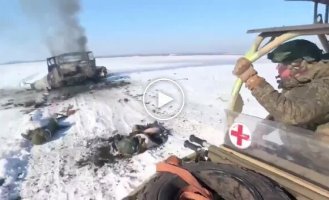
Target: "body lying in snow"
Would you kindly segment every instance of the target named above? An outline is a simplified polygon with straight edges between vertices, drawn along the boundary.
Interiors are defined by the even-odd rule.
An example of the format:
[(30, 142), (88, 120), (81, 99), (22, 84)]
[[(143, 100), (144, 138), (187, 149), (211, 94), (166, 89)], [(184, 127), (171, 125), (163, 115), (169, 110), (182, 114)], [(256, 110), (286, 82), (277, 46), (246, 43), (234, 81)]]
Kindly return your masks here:
[(67, 118), (69, 116), (74, 114), (78, 109), (73, 109), (72, 105), (67, 106), (69, 107), (62, 109), (64, 110), (51, 116), (38, 121), (38, 123), (36, 123), (31, 119), (30, 124), (29, 122), (30, 127), (23, 133), (20, 135), (24, 138), (30, 141), (34, 145), (41, 145), (48, 142), (52, 140), (58, 131), (68, 128), (73, 124), (66, 123), (62, 121)]
[(95, 138), (88, 141), (87, 144), (88, 152), (77, 163), (80, 167), (88, 164), (93, 164), (97, 166), (102, 166), (106, 163), (113, 163), (117, 159), (130, 157), (134, 155), (142, 153), (149, 149), (157, 147), (165, 143), (167, 140), (170, 133), (163, 125), (157, 122), (153, 122), (155, 123), (144, 125), (136, 125), (132, 128), (132, 132), (128, 135), (123, 135), (117, 134), (111, 137), (107, 138)]

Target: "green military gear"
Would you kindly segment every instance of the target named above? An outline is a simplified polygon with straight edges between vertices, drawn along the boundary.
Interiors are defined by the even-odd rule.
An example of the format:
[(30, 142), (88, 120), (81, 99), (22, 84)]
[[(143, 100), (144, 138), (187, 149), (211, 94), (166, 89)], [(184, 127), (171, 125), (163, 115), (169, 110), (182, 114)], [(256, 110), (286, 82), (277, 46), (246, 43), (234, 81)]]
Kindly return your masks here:
[(270, 53), (269, 53), (267, 57), (273, 62), (276, 63), (289, 63), (294, 61), (298, 59), (303, 59), (309, 62), (314, 61), (320, 61), (323, 56), (322, 50), (317, 47), (317, 45), (309, 41), (301, 39), (297, 39), (299, 40), (293, 40), (285, 43), (281, 45), (274, 50)]
[(54, 118), (50, 118), (48, 122), (45, 126), (37, 128), (32, 130), (28, 130), (27, 134), (26, 135), (22, 134), (22, 136), (26, 139), (30, 140), (34, 145), (39, 145), (43, 144), (51, 139), (54, 135), (54, 134), (60, 127), (56, 119)]
[(121, 140), (117, 141), (116, 145), (117, 149), (120, 154), (125, 155), (127, 156), (132, 155), (139, 152), (139, 142), (137, 138), (131, 137), (133, 138), (123, 137)]
[(156, 122), (153, 123), (145, 125), (134, 125), (132, 129), (132, 132), (128, 135), (130, 136), (123, 137), (116, 141), (116, 147), (119, 153), (123, 155), (132, 155), (136, 153), (141, 153), (145, 151), (150, 148), (161, 145), (162, 144), (166, 141), (168, 137), (169, 131), (163, 127), (160, 123)]
[(142, 153), (149, 149), (157, 147), (163, 144), (167, 141), (170, 131), (161, 124), (157, 122), (153, 122), (155, 123), (144, 125), (137, 125), (133, 126), (132, 131), (129, 135), (125, 135), (117, 134), (112, 136), (108, 138), (101, 138), (99, 137), (88, 140), (86, 147), (89, 149), (78, 162), (78, 166), (83, 166), (90, 163), (100, 167), (107, 163), (113, 163), (116, 159), (120, 159), (130, 157), (134, 155)]
[[(314, 62), (310, 63), (304, 62), (302, 64), (306, 69), (304, 72), (292, 77), (298, 84), (291, 88), (283, 88), (281, 93), (275, 89), (268, 83), (266, 82), (261, 86), (252, 91), (253, 95), (258, 101), (270, 114), (276, 121), (280, 121), (286, 124), (295, 125), (315, 131), (322, 125), (329, 123), (329, 63), (324, 61)], [(329, 133), (329, 127), (325, 132)], [(321, 132), (324, 132), (322, 127)]]
[(45, 143), (49, 138), (51, 135), (51, 133), (41, 128), (39, 128), (35, 130), (34, 129), (31, 140), (32, 144), (36, 145), (40, 145)]

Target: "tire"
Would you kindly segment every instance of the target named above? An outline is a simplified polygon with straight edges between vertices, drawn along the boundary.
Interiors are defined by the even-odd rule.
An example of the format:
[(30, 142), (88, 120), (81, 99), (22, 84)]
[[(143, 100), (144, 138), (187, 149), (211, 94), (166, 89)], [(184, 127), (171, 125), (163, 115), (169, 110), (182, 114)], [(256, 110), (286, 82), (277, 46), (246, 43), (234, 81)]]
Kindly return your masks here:
[(107, 76), (108, 72), (107, 73), (107, 68), (103, 66), (102, 67), (98, 67), (97, 70), (96, 74), (97, 78), (103, 78)]
[[(226, 164), (218, 164), (207, 162), (200, 162), (196, 163), (190, 163), (184, 164), (184, 168), (188, 170), (207, 188), (213, 193), (214, 199), (241, 200), (289, 200), (294, 198), (283, 190), (275, 182), (264, 176), (249, 170)], [(187, 185), (185, 182), (175, 175), (168, 173), (160, 173), (150, 180), (135, 196), (135, 198), (127, 198), (127, 199), (150, 200), (178, 200), (180, 190)]]

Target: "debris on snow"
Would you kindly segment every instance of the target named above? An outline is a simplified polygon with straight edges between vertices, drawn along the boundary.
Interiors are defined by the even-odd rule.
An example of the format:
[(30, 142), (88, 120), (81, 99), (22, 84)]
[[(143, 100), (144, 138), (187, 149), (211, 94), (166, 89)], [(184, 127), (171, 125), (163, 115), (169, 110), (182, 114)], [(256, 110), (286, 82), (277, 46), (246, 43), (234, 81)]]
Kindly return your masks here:
[(113, 163), (120, 159), (127, 158), (145, 152), (146, 150), (153, 149), (162, 145), (168, 140), (168, 136), (170, 135), (170, 131), (158, 122), (155, 122), (150, 124), (144, 125), (137, 125), (133, 126), (132, 132), (128, 134), (124, 135), (116, 134), (113, 136), (106, 138), (97, 137), (92, 139), (88, 140), (86, 146), (87, 150), (83, 157), (76, 163), (80, 167), (84, 166), (88, 164), (92, 164), (98, 167), (102, 167), (105, 163)]

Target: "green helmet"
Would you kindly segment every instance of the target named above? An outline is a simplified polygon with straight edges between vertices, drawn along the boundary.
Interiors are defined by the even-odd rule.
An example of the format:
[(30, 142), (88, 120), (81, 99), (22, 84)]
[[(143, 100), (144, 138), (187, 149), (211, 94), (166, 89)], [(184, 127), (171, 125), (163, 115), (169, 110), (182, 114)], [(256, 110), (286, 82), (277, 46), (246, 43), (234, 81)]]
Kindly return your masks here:
[(321, 60), (322, 56), (322, 50), (317, 47), (317, 45), (309, 41), (301, 39), (297, 39), (299, 40), (293, 40), (280, 45), (267, 56), (272, 62), (277, 63), (289, 63), (294, 61), (298, 59), (303, 59), (310, 62), (314, 61), (318, 61)]
[(130, 138), (124, 137), (126, 138), (123, 138), (116, 143), (116, 146), (120, 154), (125, 155), (132, 155), (138, 152), (139, 148), (139, 143), (137, 139), (135, 138)]
[(54, 118), (50, 118), (48, 123), (47, 126), (43, 127), (40, 127), (34, 130), (30, 130), (29, 133), (31, 136), (31, 140), (32, 144), (36, 145), (40, 145), (43, 144), (51, 139), (56, 131), (58, 130), (59, 126), (59, 125), (56, 119)]
[(48, 139), (49, 136), (48, 136), (50, 133), (41, 128), (39, 128), (35, 130), (34, 129), (31, 140), (32, 144), (36, 145), (40, 145), (45, 143)]

